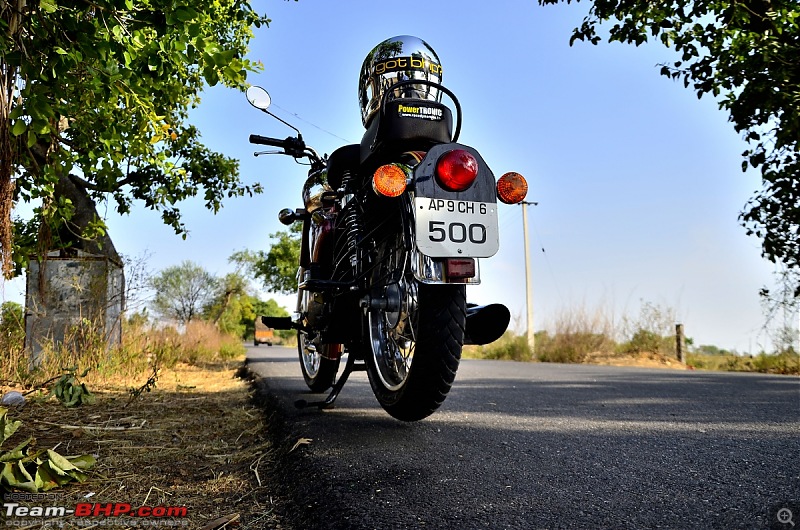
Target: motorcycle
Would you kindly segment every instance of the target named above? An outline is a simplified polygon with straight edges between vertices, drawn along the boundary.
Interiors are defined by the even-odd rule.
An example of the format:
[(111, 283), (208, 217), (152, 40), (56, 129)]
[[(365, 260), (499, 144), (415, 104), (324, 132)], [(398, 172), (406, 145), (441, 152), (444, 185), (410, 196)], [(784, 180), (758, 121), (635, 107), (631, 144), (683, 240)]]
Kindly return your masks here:
[[(285, 225), (302, 222), (297, 305), (292, 317), (261, 317), (264, 324), (275, 329), (296, 329), (301, 370), (306, 386), (316, 394), (331, 389), (326, 399), (315, 402), (298, 401), (298, 407), (331, 408), (352, 372), (365, 369), (376, 400), (391, 416), (404, 421), (416, 421), (431, 415), (444, 401), (454, 381), (464, 344), (486, 344), (499, 338), (509, 325), (510, 313), (502, 304), (478, 306), (466, 302), (466, 287), (480, 283), (479, 260), (491, 257), (499, 250), (498, 200), (511, 204), (523, 201), (528, 185), (519, 173), (509, 172), (497, 180), (477, 150), (457, 142), (461, 127), (461, 107), (455, 95), (441, 84), (441, 63), (429, 44), (415, 37), (401, 36), (383, 41), (367, 55), (360, 77), (359, 98), (366, 132), (360, 144), (346, 145), (323, 157), (305, 143), (298, 129), (270, 112), (271, 96), (261, 87), (250, 87), (247, 92), (248, 102), (293, 129), (297, 135), (281, 139), (251, 134), (249, 142), (280, 149), (255, 155), (281, 153), (311, 165), (302, 191), (303, 207), (282, 209), (277, 217)], [(444, 93), (455, 108), (455, 127), (452, 109), (441, 102)], [(336, 379), (344, 354), (347, 359), (341, 375)]]

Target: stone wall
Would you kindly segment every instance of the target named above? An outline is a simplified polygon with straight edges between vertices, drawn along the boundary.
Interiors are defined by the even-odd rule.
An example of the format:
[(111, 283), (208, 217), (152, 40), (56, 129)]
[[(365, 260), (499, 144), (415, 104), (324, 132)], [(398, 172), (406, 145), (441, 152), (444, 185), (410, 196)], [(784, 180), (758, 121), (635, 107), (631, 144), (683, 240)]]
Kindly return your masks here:
[(121, 315), (124, 308), (124, 274), (122, 266), (106, 257), (78, 251), (75, 256), (65, 257), (55, 251), (40, 263), (32, 258), (27, 272), (25, 321), (26, 329), (26, 348), (31, 354), (33, 364), (38, 364), (42, 350), (50, 345), (57, 345), (70, 340), (79, 328), (88, 329), (97, 334), (110, 346), (121, 342)]

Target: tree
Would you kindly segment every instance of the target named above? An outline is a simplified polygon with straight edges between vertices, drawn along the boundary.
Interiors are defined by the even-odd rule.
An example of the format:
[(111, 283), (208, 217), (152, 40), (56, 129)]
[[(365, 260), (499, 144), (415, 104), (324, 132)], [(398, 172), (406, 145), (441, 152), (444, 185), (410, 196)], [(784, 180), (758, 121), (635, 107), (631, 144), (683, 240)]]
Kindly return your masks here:
[[(654, 2), (650, 0), (594, 0), (581, 26), (575, 29), (569, 43), (584, 39), (596, 45), (601, 39), (597, 32), (598, 25), (613, 19), (617, 22), (608, 31), (608, 40), (639, 45), (653, 38), (676, 50), (681, 59), (662, 66), (660, 74), (683, 81), (686, 87), (692, 86), (699, 98), (708, 93), (719, 99), (720, 108), (728, 111), (735, 130), (743, 135), (751, 146), (743, 154), (743, 171), (749, 166), (761, 170), (762, 188), (747, 204), (739, 218), (749, 234), (762, 239), (762, 255), (774, 262), (781, 262), (794, 271), (794, 297), (800, 297), (800, 59), (800, 4), (795, 0), (677, 0), (670, 2)], [(541, 5), (558, 3), (563, 0), (538, 0)]]
[(212, 302), (207, 311), (213, 323), (217, 325), (232, 303), (236, 302), (238, 298), (245, 296), (248, 286), (248, 282), (241, 273), (236, 272), (228, 274), (217, 283), (217, 289)]
[[(74, 246), (113, 255), (113, 247), (94, 209), (94, 201), (113, 199), (118, 213), (128, 213), (136, 201), (160, 213), (164, 222), (185, 235), (177, 202), (201, 194), (208, 208), (217, 212), (224, 198), (261, 192), (260, 185), (246, 186), (238, 178), (238, 163), (203, 146), (198, 130), (186, 122), (189, 109), (197, 105), (202, 87), (219, 83), (240, 89), (245, 86), (247, 72), (257, 71), (261, 66), (244, 58), (253, 28), (269, 22), (254, 12), (247, 0), (220, 0), (193, 2), (186, 0), (77, 0), (72, 2), (14, 0), (0, 3), (0, 246), (5, 276), (12, 274), (11, 254), (21, 266), (31, 249), (19, 245), (36, 243), (39, 251)], [(13, 248), (11, 210), (15, 201), (41, 201), (34, 227), (17, 225), (24, 234)]]
[(248, 327), (248, 323), (252, 324), (255, 318), (255, 314), (253, 306), (253, 297), (243, 292), (231, 296), (222, 308), (221, 304), (224, 300), (219, 297), (219, 290), (218, 295), (213, 298), (211, 303), (204, 312), (206, 320), (213, 322), (219, 331), (225, 334), (245, 338)]
[(168, 267), (152, 278), (151, 285), (156, 294), (152, 304), (156, 312), (167, 318), (174, 319), (181, 324), (186, 324), (197, 317), (201, 316), (203, 308), (208, 304), (215, 291), (217, 284), (216, 279), (202, 267), (190, 261), (183, 261), (181, 265)]
[[(254, 315), (257, 316), (288, 317), (290, 314), (273, 299), (265, 301), (253, 297), (252, 300)], [(254, 319), (251, 321), (242, 321), (246, 326), (246, 338), (253, 338), (255, 331)], [(284, 340), (296, 335), (296, 330), (275, 330), (275, 334), (279, 337)]]
[(276, 241), (272, 244), (268, 252), (247, 250), (235, 252), (230, 258), (231, 261), (244, 267), (263, 282), (264, 286), (271, 291), (289, 294), (296, 292), (298, 287), (297, 274), (301, 248), (301, 233), (302, 227), (299, 222), (291, 226), (289, 231), (280, 231), (268, 236)]

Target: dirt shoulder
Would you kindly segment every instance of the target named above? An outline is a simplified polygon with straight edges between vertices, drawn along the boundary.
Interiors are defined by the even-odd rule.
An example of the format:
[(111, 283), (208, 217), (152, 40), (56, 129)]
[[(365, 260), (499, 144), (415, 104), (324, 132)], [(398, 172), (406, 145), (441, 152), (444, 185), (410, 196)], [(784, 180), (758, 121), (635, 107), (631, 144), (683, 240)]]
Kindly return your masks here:
[(186, 507), (185, 516), (156, 518), (106, 517), (25, 517), (3, 511), (0, 523), (21, 528), (90, 528), (178, 527), (207, 530), (227, 528), (249, 529), (288, 528), (276, 513), (278, 499), (267, 478), (275, 463), (273, 448), (268, 436), (264, 410), (252, 396), (249, 383), (238, 377), (242, 360), (196, 366), (182, 365), (160, 372), (156, 387), (130, 402), (130, 382), (111, 382), (89, 385), (96, 398), (96, 404), (67, 409), (54, 399), (29, 399), (21, 410), (11, 411), (10, 416), (23, 422), (22, 427), (7, 443), (8, 449), (29, 436), (35, 436), (35, 448), (54, 449), (63, 456), (92, 455), (98, 460), (86, 482), (51, 490), (50, 501), (18, 501), (21, 506), (63, 506), (71, 510), (79, 503), (128, 503), (134, 510), (140, 507)]
[(588, 353), (582, 363), (583, 364), (605, 365), (610, 366), (653, 368), (658, 368), (678, 370), (686, 370), (691, 368), (675, 359), (658, 353), (620, 354), (601, 352)]

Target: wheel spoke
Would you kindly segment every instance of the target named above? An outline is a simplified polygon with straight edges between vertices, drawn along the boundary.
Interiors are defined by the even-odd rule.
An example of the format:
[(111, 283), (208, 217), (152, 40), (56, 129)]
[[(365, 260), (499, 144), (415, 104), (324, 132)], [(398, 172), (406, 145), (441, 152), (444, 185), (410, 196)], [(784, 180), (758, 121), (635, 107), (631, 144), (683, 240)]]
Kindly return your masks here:
[(384, 242), (382, 255), (384, 259), (378, 263), (373, 285), (384, 286), (379, 290), (386, 299), (388, 309), (371, 309), (370, 314), (370, 343), (382, 383), (387, 389), (396, 390), (404, 384), (409, 374), (415, 348), (415, 325), (417, 302), (417, 281), (410, 272), (409, 252), (405, 251), (401, 234), (397, 234), (394, 240)]

